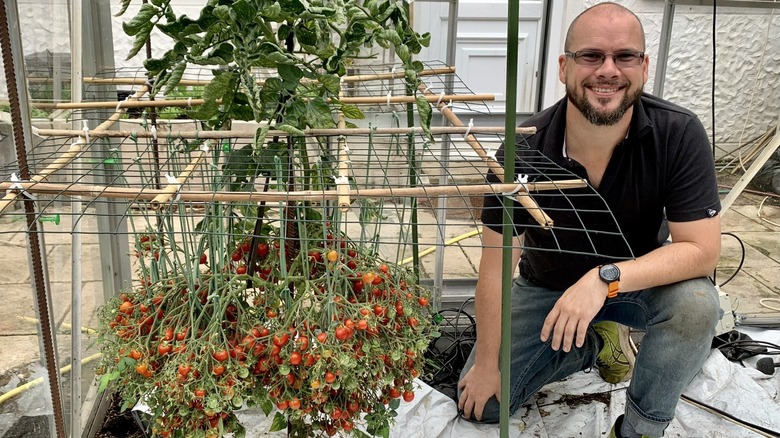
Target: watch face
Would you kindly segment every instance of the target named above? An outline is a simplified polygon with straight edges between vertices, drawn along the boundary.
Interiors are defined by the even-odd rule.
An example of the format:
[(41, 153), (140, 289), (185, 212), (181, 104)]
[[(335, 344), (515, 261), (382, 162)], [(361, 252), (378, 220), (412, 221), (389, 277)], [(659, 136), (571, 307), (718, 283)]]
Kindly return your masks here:
[(618, 267), (613, 264), (607, 264), (600, 267), (599, 271), (599, 275), (602, 280), (606, 282), (610, 282), (614, 281), (619, 280), (620, 276), (620, 271)]

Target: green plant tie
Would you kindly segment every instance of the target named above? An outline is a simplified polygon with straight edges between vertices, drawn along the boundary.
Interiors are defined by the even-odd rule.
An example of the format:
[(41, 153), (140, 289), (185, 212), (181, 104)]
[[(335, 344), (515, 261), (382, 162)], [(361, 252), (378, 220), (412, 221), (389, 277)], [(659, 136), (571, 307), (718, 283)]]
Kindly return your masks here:
[(56, 214), (52, 215), (43, 215), (39, 217), (39, 221), (42, 222), (48, 222), (56, 224), (54, 225), (59, 225), (60, 223), (60, 216), (59, 214)]

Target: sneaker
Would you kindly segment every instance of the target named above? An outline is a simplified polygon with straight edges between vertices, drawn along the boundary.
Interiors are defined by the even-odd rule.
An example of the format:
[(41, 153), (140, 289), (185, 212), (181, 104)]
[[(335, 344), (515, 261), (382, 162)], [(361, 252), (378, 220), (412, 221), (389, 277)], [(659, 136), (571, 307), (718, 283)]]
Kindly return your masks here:
[(630, 343), (629, 332), (628, 327), (616, 323), (611, 321), (604, 321), (593, 324), (593, 328), (602, 339), (604, 345), (597, 357), (596, 363), (600, 375), (604, 381), (615, 384), (630, 379), (635, 361), (635, 356)]
[[(620, 415), (617, 419), (611, 430), (609, 436), (608, 434), (608, 438), (622, 438), (622, 435), (620, 435), (620, 429), (622, 425), (623, 419), (623, 415)], [(645, 435), (642, 435), (642, 438), (650, 438)]]

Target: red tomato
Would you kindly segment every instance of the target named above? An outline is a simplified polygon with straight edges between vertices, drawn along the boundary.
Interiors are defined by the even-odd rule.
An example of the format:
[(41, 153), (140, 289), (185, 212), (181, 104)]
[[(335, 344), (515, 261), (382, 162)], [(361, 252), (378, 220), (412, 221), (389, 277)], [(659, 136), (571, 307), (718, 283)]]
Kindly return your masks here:
[(302, 359), (301, 353), (297, 351), (294, 351), (290, 354), (289, 361), (291, 365), (298, 365), (301, 363)]
[(281, 348), (289, 342), (289, 334), (285, 333), (281, 334), (283, 335), (274, 335), (273, 339), (272, 340), (274, 346), (279, 347)]
[(172, 341), (174, 337), (174, 331), (173, 327), (167, 327), (165, 330), (163, 339), (166, 341)]
[(132, 314), (134, 308), (133, 304), (128, 301), (123, 301), (119, 307), (119, 311), (122, 313), (127, 314)]
[(225, 350), (220, 350), (213, 353), (212, 352), (212, 357), (219, 362), (223, 362), (228, 359), (229, 353)]
[(215, 365), (212, 367), (212, 371), (214, 375), (219, 376), (223, 374), (225, 372), (226, 368), (224, 365), (220, 364), (219, 365)]
[(403, 400), (406, 402), (411, 402), (414, 398), (415, 395), (413, 391), (404, 391), (403, 396)]
[(181, 375), (186, 377), (189, 373), (191, 369), (191, 366), (187, 364), (180, 364), (178, 367), (178, 373)]
[(168, 354), (172, 350), (172, 346), (166, 342), (163, 342), (158, 345), (158, 352), (160, 355), (164, 355)]

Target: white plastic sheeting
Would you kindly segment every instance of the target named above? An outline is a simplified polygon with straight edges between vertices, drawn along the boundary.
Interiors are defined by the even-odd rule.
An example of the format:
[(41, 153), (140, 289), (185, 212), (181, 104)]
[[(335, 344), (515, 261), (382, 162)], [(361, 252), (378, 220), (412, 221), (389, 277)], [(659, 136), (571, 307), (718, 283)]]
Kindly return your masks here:
[[(581, 372), (561, 381), (546, 386), (510, 419), (510, 437), (527, 438), (589, 438), (606, 437), (615, 420), (624, 410), (626, 384), (613, 385), (603, 382), (596, 372)], [(740, 419), (780, 432), (780, 370), (773, 376), (768, 376), (752, 368), (758, 358), (746, 359), (747, 368), (729, 361), (717, 350), (713, 350), (702, 370), (691, 383), (685, 393), (689, 397), (725, 411)], [(449, 398), (421, 382), (416, 382), (420, 385), (413, 402), (401, 404), (396, 424), (390, 433), (393, 438), (492, 438), (499, 436), (499, 426), (474, 424), (457, 417), (457, 405)], [(665, 437), (706, 438), (744, 438), (765, 436), (680, 400), (674, 420), (666, 430)], [(284, 437), (286, 433), (269, 434), (270, 418), (247, 411), (242, 419), (247, 427), (247, 437), (275, 436)], [(737, 328), (752, 338), (780, 344), (780, 331)]]

